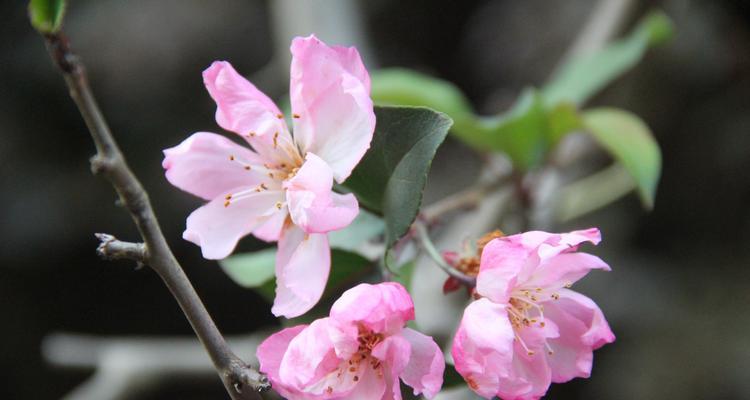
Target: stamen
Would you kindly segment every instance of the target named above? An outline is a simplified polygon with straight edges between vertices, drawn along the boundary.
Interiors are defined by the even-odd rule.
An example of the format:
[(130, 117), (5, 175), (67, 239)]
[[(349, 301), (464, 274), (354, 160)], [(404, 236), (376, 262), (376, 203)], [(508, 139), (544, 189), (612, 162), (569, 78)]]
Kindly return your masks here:
[(560, 296), (556, 293), (552, 293), (551, 296), (552, 299), (557, 300), (558, 300)]
[(273, 146), (275, 150), (278, 146), (278, 141), (279, 133), (278, 131), (274, 133), (273, 140)]
[(275, 116), (279, 119), (283, 119), (284, 115), (283, 117), (283, 114), (280, 113)]
[(572, 287), (572, 283), (570, 282), (566, 282), (564, 285), (565, 288), (570, 288)]
[(530, 350), (525, 343), (521, 337), (517, 334), (515, 334), (515, 338), (517, 339), (529, 356), (533, 356), (535, 354), (534, 351)]
[(293, 113), (293, 118), (297, 119), (300, 118), (300, 115), (295, 113), (294, 115)]
[(281, 210), (283, 204), (281, 203), (283, 202), (278, 201), (275, 205), (277, 209)]
[(553, 349), (550, 347), (546, 340), (545, 339), (544, 343), (547, 350), (547, 352), (549, 355), (553, 355), (554, 353)]

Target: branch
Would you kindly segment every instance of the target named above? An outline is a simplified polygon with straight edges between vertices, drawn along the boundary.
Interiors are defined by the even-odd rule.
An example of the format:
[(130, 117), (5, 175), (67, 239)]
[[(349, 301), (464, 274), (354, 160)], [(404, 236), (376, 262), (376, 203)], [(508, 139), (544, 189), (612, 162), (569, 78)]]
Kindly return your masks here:
[(62, 33), (44, 34), (48, 51), (65, 79), (70, 93), (86, 123), (96, 147), (97, 153), (91, 160), (92, 172), (107, 179), (118, 193), (120, 200), (130, 213), (144, 242), (140, 244), (120, 242), (110, 235), (100, 235), (99, 253), (112, 258), (130, 258), (148, 265), (160, 276), (175, 298), (210, 357), (225, 387), (233, 400), (248, 399), (252, 394), (243, 388), (248, 386), (254, 391), (263, 391), (269, 389), (270, 385), (264, 376), (246, 364), (232, 352), (168, 246), (152, 208), (146, 192), (127, 164), (98, 106), (88, 83), (84, 66), (71, 50), (68, 42)]
[[(172, 378), (203, 378), (215, 374), (215, 370), (202, 347), (192, 339), (185, 337), (102, 337), (64, 333), (55, 333), (44, 338), (42, 345), (42, 355), (47, 362), (56, 367), (87, 370), (94, 369), (93, 375), (65, 396), (63, 400), (113, 400), (131, 398), (135, 395), (154, 389)], [(244, 354), (253, 354), (268, 332), (256, 332), (252, 334), (227, 338), (230, 344)]]
[(117, 239), (112, 235), (101, 233), (96, 233), (95, 235), (100, 242), (99, 246), (97, 248), (97, 254), (104, 259), (111, 260), (125, 259), (135, 261), (140, 265), (143, 265), (148, 257), (145, 244), (141, 243), (124, 242)]

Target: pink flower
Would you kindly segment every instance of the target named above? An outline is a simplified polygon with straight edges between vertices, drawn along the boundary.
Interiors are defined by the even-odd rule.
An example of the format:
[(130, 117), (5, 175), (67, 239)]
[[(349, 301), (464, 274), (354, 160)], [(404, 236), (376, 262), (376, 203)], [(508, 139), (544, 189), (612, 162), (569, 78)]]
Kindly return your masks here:
[(355, 48), (328, 46), (313, 36), (294, 39), (291, 46), (292, 55), (290, 92), (294, 133), (293, 137), (278, 107), (252, 84), (239, 75), (227, 61), (217, 61), (202, 73), (205, 85), (217, 105), (216, 120), (220, 126), (241, 136), (252, 148), (241, 146), (222, 136), (206, 132), (197, 132), (177, 146), (166, 150), (163, 163), (168, 181), (179, 188), (209, 201), (189, 216), (183, 238), (199, 245), (205, 258), (220, 259), (230, 255), (240, 238), (251, 233), (262, 240), (279, 242), (276, 264), (277, 291), (272, 311), (277, 316), (295, 317), (304, 313), (317, 303), (323, 293), (330, 269), (330, 252), (326, 233), (347, 227), (358, 214), (358, 202), (352, 194), (339, 194), (332, 191), (333, 180), (340, 183), (346, 179), (369, 147), (375, 124), (369, 76)]
[(452, 352), (456, 369), (476, 393), (488, 399), (497, 396), (503, 399), (538, 399), (546, 393), (551, 382), (559, 383), (568, 381), (576, 377), (590, 377), (593, 358), (592, 351), (615, 339), (599, 307), (590, 299), (568, 288), (593, 269), (611, 270), (599, 257), (577, 251), (579, 245), (587, 241), (597, 245), (600, 241), (600, 231), (593, 229), (557, 234), (535, 231), (492, 240), (483, 250), (475, 293), (479, 298), (467, 307), (455, 337)]
[(375, 285), (361, 284), (345, 292), (333, 305), (329, 317), (319, 319), (310, 324), (286, 329), (267, 338), (259, 347), (257, 351), (261, 371), (267, 374), (275, 390), (288, 400), (313, 399), (355, 399), (360, 400), (401, 399), (399, 379), (413, 388), (415, 396), (420, 393), (431, 399), (440, 389), (443, 381), (444, 359), (441, 351), (433, 339), (405, 326), (406, 322), (414, 319), (414, 307), (409, 295), (401, 284), (389, 282)]

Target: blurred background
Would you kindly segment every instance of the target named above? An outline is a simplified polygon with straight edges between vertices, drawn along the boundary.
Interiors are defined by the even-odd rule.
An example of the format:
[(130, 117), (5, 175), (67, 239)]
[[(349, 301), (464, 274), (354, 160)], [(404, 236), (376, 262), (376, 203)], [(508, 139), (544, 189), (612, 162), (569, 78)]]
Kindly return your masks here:
[[(557, 230), (600, 226), (605, 240), (595, 251), (612, 265), (612, 273), (594, 273), (576, 287), (599, 302), (618, 339), (596, 353), (592, 379), (551, 386), (550, 399), (750, 399), (750, 172), (750, 3), (744, 0), (633, 1), (623, 29), (628, 30), (645, 11), (658, 6), (676, 23), (674, 40), (649, 52), (642, 62), (591, 102), (632, 110), (649, 124), (663, 151), (663, 171), (653, 212), (644, 212), (634, 194), (596, 212), (553, 228)], [(467, 94), (478, 112), (493, 114), (510, 107), (523, 87), (543, 84), (565, 53), (598, 2), (592, 0), (546, 1), (461, 1), (437, 0), (319, 1), (76, 0), (70, 5), (64, 26), (74, 48), (87, 64), (93, 89), (132, 168), (147, 188), (168, 240), (223, 333), (240, 335), (277, 324), (260, 296), (233, 283), (214, 262), (201, 259), (199, 248), (180, 239), (186, 216), (201, 202), (167, 184), (161, 167), (162, 149), (176, 145), (195, 130), (220, 131), (212, 118), (216, 107), (203, 88), (200, 72), (216, 59), (229, 60), (272, 98), (281, 99), (288, 89), (288, 45), (293, 35), (314, 32), (330, 43), (357, 44), (369, 69), (402, 65), (454, 82)], [(135, 271), (131, 263), (99, 261), (93, 232), (109, 232), (125, 240), (138, 240), (128, 213), (114, 204), (115, 194), (108, 184), (90, 175), (88, 161), (94, 150), (86, 129), (38, 35), (28, 25), (25, 2), (3, 2), (0, 47), (0, 391), (1, 399), (59, 399), (92, 376), (91, 367), (64, 368), (43, 358), (43, 339), (56, 332), (71, 332), (104, 337), (193, 337), (190, 327), (161, 281), (147, 268)], [(450, 137), (440, 149), (428, 184), (427, 203), (455, 190), (479, 168), (479, 157)], [(172, 378), (122, 398), (143, 399), (218, 399), (227, 396), (215, 375), (208, 373), (189, 379)], [(74, 359), (96, 353), (96, 346), (86, 341), (68, 355)], [(255, 249), (259, 244), (248, 238), (240, 249)]]

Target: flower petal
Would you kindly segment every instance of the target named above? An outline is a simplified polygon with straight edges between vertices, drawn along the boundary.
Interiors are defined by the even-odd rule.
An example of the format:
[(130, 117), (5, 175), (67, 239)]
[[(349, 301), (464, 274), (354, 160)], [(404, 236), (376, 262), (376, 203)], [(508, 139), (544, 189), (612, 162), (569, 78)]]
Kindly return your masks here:
[[(247, 194), (242, 199), (233, 200), (228, 206), (224, 197), (220, 196), (194, 211), (187, 219), (187, 227), (183, 234), (183, 238), (200, 246), (205, 259), (222, 259), (230, 254), (240, 239), (248, 234), (260, 224), (268, 216), (274, 212), (279, 201), (283, 199), (281, 191), (269, 191)], [(239, 189), (226, 194), (235, 193), (241, 191)]]
[(477, 277), (476, 291), (483, 296), (488, 298), (497, 303), (506, 303), (510, 296), (510, 292), (514, 287), (517, 280), (517, 276), (525, 264), (528, 254), (528, 250), (518, 243), (506, 238), (500, 238), (491, 240), (484, 248), (481, 255), (479, 275)]
[(309, 385), (316, 382), (337, 369), (342, 360), (336, 357), (332, 344), (328, 336), (328, 318), (323, 318), (314, 321), (291, 340), (279, 366), (279, 379), (285, 384), (302, 391)]
[(593, 360), (592, 351), (608, 343), (614, 342), (615, 338), (600, 308), (589, 298), (579, 293), (565, 289), (559, 291), (560, 296), (559, 300), (545, 302), (545, 316), (557, 324), (560, 332), (559, 338), (550, 340), (549, 343), (554, 352), (549, 358), (553, 374), (553, 382), (564, 382), (576, 377), (589, 377)]
[(500, 378), (499, 390), (497, 396), (504, 399), (533, 400), (538, 400), (546, 393), (551, 383), (551, 372), (546, 357), (542, 354), (538, 354), (532, 357), (524, 357), (519, 355), (524, 354), (524, 350), (518, 342), (515, 345), (516, 355), (513, 360), (511, 369), (508, 375)]
[(442, 351), (432, 338), (410, 328), (404, 328), (400, 334), (411, 344), (411, 356), (407, 365), (401, 374), (401, 378), (405, 383), (413, 388), (415, 396), (423, 393), (425, 397), (430, 398), (434, 397), (439, 391), (443, 383), (443, 375), (445, 367), (445, 361)]
[(287, 209), (283, 209), (275, 212), (271, 215), (256, 229), (252, 232), (255, 237), (267, 242), (274, 242), (279, 240), (287, 217), (289, 215)]
[(577, 252), (575, 253), (562, 253), (545, 260), (537, 267), (528, 281), (525, 285), (532, 287), (550, 288), (555, 290), (576, 282), (582, 278), (593, 269), (598, 269), (610, 271), (610, 267), (602, 260), (598, 257), (590, 254)]
[[(217, 105), (216, 118), (217, 123), (224, 129), (237, 133), (247, 140), (259, 154), (271, 163), (291, 162), (296, 151), (292, 139), (282, 115), (280, 111), (274, 102), (243, 77), (227, 61), (216, 61), (203, 72), (204, 84)], [(276, 151), (280, 149), (285, 151)]]
[(333, 46), (328, 46), (313, 36), (305, 38), (295, 38), (292, 44), (291, 92), (292, 109), (294, 113), (295, 139), (304, 151), (312, 151), (328, 162), (337, 181), (342, 182), (346, 179), (369, 147), (375, 124), (375, 118), (372, 101), (370, 97), (370, 78), (356, 49)]
[(257, 349), (256, 353), (260, 366), (260, 371), (266, 374), (271, 382), (274, 390), (286, 398), (295, 398), (291, 396), (299, 394), (297, 390), (286, 385), (281, 380), (279, 374), (279, 370), (283, 357), (287, 350), (292, 339), (296, 337), (308, 325), (299, 325), (297, 326), (285, 329), (270, 336), (261, 343)]
[(268, 178), (254, 171), (246, 171), (241, 164), (233, 161), (229, 157), (236, 157), (255, 162), (259, 162), (259, 157), (250, 149), (236, 144), (227, 138), (213, 133), (199, 132), (192, 135), (177, 146), (164, 150), (165, 157), (162, 164), (169, 182), (173, 185), (181, 189), (206, 200), (210, 200), (236, 187), (257, 185)]
[(452, 353), (456, 369), (464, 378), (472, 389), (481, 396), (490, 399), (497, 393), (500, 378), (506, 376), (512, 367), (514, 340), (514, 332), (508, 318), (505, 306), (501, 304), (495, 304), (485, 297), (471, 303), (466, 309), (453, 342)]
[(383, 377), (386, 381), (387, 387), (382, 399), (388, 399), (401, 400), (401, 392), (399, 380), (399, 376), (406, 367), (411, 357), (411, 344), (402, 335), (393, 335), (387, 337), (372, 349), (371, 355), (381, 361), (381, 365)]
[(344, 228), (350, 224), (359, 213), (359, 209), (357, 201), (353, 194), (347, 194), (343, 195), (332, 192), (332, 172), (327, 163), (313, 153), (307, 153), (306, 160), (296, 175), (285, 183), (287, 190), (287, 201), (292, 221), (306, 232), (311, 233), (323, 233)]
[(276, 296), (272, 309), (274, 315), (292, 318), (303, 314), (312, 308), (320, 299), (324, 291), (330, 270), (330, 250), (326, 234), (307, 234), (295, 226), (290, 226), (281, 233), (276, 261)]
[(399, 332), (407, 321), (414, 320), (414, 307), (411, 298), (406, 290), (401, 284), (393, 282), (388, 282), (374, 285), (364, 283), (348, 290), (332, 305), (330, 317), (344, 324), (361, 322), (374, 332), (391, 334)]

